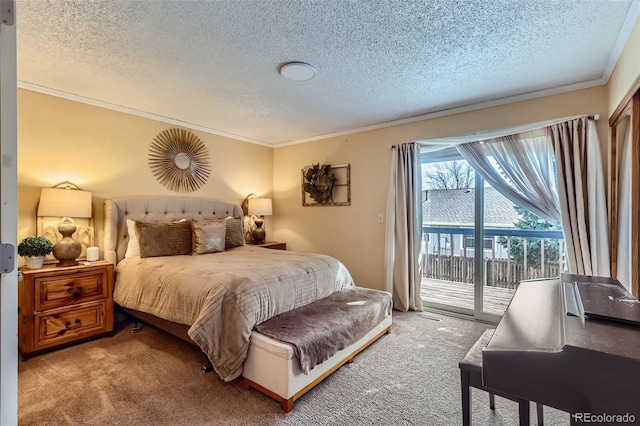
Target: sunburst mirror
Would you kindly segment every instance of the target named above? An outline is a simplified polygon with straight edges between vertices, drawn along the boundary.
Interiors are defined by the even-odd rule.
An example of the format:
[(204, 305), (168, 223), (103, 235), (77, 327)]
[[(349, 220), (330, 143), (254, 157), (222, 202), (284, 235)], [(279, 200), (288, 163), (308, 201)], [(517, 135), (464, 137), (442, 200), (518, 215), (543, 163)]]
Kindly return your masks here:
[(183, 129), (174, 128), (163, 131), (155, 137), (151, 145), (149, 155), (149, 163), (152, 173), (163, 186), (175, 192), (192, 192), (200, 188), (207, 180), (211, 172), (208, 152), (202, 141), (195, 134)]

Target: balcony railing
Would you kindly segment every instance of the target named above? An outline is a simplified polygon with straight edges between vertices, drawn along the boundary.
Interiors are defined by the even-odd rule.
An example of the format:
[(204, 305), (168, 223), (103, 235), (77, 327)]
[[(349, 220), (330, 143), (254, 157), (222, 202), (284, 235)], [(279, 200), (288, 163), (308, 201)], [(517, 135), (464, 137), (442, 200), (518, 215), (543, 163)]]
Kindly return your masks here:
[[(483, 285), (515, 289), (521, 280), (557, 276), (566, 271), (564, 237), (562, 231), (484, 228), (482, 258), (484, 265)], [(475, 282), (475, 269), (476, 253), (473, 228), (464, 228), (423, 226), (423, 277), (458, 282), (471, 283)]]

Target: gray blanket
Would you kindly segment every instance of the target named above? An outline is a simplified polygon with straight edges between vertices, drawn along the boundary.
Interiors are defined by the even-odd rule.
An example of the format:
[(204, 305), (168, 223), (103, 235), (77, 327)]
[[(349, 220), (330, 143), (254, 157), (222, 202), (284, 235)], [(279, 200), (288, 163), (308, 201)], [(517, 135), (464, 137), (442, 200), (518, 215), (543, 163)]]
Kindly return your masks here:
[(283, 313), (256, 326), (257, 331), (272, 338), (292, 345), (299, 360), (302, 371), (306, 374), (317, 365), (323, 362), (339, 351), (347, 347), (363, 337), (378, 324), (391, 314), (392, 306), (392, 299), (390, 294), (386, 292), (355, 287), (351, 287), (332, 294), (311, 304)]

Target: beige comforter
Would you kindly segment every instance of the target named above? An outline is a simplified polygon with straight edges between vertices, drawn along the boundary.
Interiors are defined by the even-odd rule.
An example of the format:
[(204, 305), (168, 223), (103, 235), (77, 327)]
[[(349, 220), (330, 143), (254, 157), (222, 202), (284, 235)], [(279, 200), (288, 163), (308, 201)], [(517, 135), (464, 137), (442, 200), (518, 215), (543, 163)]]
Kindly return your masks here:
[(170, 321), (190, 325), (189, 335), (208, 356), (220, 377), (227, 381), (239, 377), (248, 350), (250, 334), (254, 326), (281, 313), (303, 306), (353, 284), (352, 277), (343, 264), (336, 259), (325, 255), (267, 249), (248, 246), (243, 246), (223, 252), (198, 256), (182, 256), (143, 258), (136, 257), (126, 258), (117, 265), (114, 301), (124, 307), (145, 312)]

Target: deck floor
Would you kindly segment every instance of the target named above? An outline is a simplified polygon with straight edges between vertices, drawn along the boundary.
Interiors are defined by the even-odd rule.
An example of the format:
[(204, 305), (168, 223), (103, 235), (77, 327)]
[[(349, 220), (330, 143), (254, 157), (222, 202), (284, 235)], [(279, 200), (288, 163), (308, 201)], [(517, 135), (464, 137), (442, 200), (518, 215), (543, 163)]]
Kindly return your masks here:
[[(464, 283), (426, 278), (422, 278), (421, 285), (421, 300), (435, 303), (454, 306), (473, 310), (474, 306), (474, 285), (471, 283)], [(483, 292), (484, 312), (500, 315), (503, 315), (516, 290), (487, 286), (483, 286)]]

